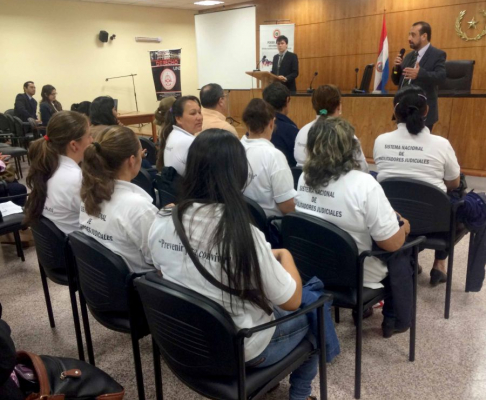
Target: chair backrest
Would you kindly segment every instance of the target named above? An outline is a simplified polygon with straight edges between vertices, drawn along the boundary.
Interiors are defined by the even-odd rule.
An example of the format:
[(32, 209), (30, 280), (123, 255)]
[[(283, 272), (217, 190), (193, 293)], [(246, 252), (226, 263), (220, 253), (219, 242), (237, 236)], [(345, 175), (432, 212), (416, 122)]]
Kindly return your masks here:
[(253, 225), (255, 226), (263, 232), (266, 233), (267, 229), (267, 218), (265, 213), (261, 206), (256, 202), (248, 197), (244, 196), (250, 212), (251, 216), (253, 220)]
[(323, 281), (326, 287), (346, 287), (357, 288), (359, 281), (359, 255), (356, 243), (348, 233), (334, 225), (320, 218), (295, 212), (284, 215), (281, 232), (283, 239), (283, 247), (289, 250), (293, 256), (297, 267), (304, 281), (316, 276)]
[(139, 137), (139, 139), (141, 143), (142, 148), (147, 151), (147, 154), (146, 159), (150, 162), (151, 166), (156, 164), (157, 156), (157, 150), (155, 145), (152, 141), (147, 138), (143, 137)]
[(15, 134), (20, 137), (25, 137), (25, 133), (23, 123), (21, 119), (15, 116), (10, 116), (12, 119), (14, 123)]
[(362, 92), (369, 93), (370, 91), (370, 87), (372, 75), (373, 74), (374, 64), (367, 64), (365, 68), (363, 74), (359, 90), (364, 91)]
[(126, 263), (121, 257), (105, 247), (95, 239), (86, 235), (78, 230), (68, 235), (69, 241), (76, 263), (79, 285), (89, 307), (93, 314), (98, 315), (105, 313), (128, 313), (129, 309), (128, 302), (128, 293), (127, 282), (129, 281), (131, 274)]
[(298, 182), (303, 172), (303, 168), (300, 166), (293, 166), (295, 167), (291, 167), (291, 169), (294, 181), (294, 189), (297, 190), (298, 186)]
[(148, 171), (143, 168), (141, 168), (138, 174), (131, 182), (132, 183), (138, 186), (144, 190), (151, 196), (153, 200), (153, 204), (155, 205), (156, 201), (156, 199), (154, 187), (153, 182), (150, 175)]
[(143, 277), (135, 280), (135, 285), (141, 298), (152, 336), (155, 340), (167, 364), (176, 374), (180, 371), (181, 375), (202, 376), (237, 376), (238, 366), (235, 339), (237, 330), (230, 316), (222, 306), (196, 292), (167, 281), (151, 271)]
[(11, 125), (6, 115), (0, 113), (0, 132), (3, 133), (13, 133), (11, 129)]
[(473, 75), (475, 60), (452, 60), (450, 61), (446, 61), (445, 65), (446, 71), (446, 79), (444, 83), (439, 86), (439, 92), (451, 92), (470, 93), (472, 84)]
[(158, 192), (159, 200), (159, 207), (165, 207), (167, 204), (176, 203), (178, 198), (180, 185), (182, 180), (181, 176), (177, 174), (176, 170), (172, 167), (164, 167), (161, 172), (157, 174), (154, 181), (154, 185)]
[(428, 183), (406, 178), (390, 178), (381, 182), (384, 191), (394, 210), (399, 213), (410, 222), (411, 230), (411, 235), (419, 235), (433, 233), (449, 232), (452, 207), (448, 196), (440, 189), (433, 185)]
[(42, 216), (38, 220), (31, 225), (38, 260), (48, 277), (56, 283), (68, 285), (67, 272), (66, 248), (67, 246), (68, 238), (52, 221)]
[(5, 114), (8, 115), (14, 116), (15, 114), (14, 109), (9, 109), (5, 111)]

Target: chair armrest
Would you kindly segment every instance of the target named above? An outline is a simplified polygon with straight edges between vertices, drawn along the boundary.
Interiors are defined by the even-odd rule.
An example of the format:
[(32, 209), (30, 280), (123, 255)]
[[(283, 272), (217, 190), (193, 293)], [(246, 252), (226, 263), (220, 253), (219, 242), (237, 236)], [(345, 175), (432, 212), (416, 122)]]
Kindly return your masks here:
[(332, 301), (332, 295), (323, 293), (316, 301), (301, 309), (290, 314), (286, 316), (264, 324), (254, 327), (250, 329), (242, 329), (237, 333), (237, 337), (242, 338), (240, 337), (250, 338), (254, 333), (268, 329), (308, 313), (314, 309), (321, 307), (327, 302)]
[(28, 197), (30, 193), (25, 193), (27, 194), (22, 194), (10, 196), (0, 197), (0, 200), (4, 200), (9, 201), (14, 199), (25, 198), (23, 197)]
[(456, 213), (459, 208), (465, 204), (465, 202), (464, 200), (460, 200), (452, 204), (452, 210), (454, 214)]
[(394, 252), (382, 251), (374, 251), (370, 250), (362, 252), (359, 257), (364, 258), (372, 256), (377, 256), (393, 254), (399, 252), (406, 250), (413, 247), (417, 246), (426, 240), (426, 236), (420, 236), (409, 242), (407, 242), (399, 249)]
[(268, 216), (267, 221), (268, 226), (272, 221), (277, 220), (282, 220), (283, 218), (283, 216), (275, 216), (277, 215), (269, 217)]

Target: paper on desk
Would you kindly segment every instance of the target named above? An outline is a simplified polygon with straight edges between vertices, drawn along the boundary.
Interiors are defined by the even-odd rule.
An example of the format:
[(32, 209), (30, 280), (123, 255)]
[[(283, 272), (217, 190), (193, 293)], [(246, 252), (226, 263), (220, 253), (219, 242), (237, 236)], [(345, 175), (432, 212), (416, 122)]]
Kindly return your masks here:
[(9, 201), (4, 203), (0, 203), (0, 211), (3, 217), (14, 214), (18, 213), (22, 213), (23, 211), (21, 207), (15, 204), (11, 201)]

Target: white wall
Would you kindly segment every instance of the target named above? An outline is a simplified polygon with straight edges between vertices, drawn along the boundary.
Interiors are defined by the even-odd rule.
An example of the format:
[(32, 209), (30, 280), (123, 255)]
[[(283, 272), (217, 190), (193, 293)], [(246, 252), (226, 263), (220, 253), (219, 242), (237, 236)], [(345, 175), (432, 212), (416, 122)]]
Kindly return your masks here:
[[(135, 79), (139, 110), (153, 112), (157, 105), (148, 50), (182, 48), (182, 94), (197, 94), (196, 49), (194, 19), (194, 11), (129, 6), (101, 3), (49, 0), (0, 0), (0, 112), (12, 108), (16, 94), (23, 92), (22, 85), (27, 80), (33, 80), (38, 88), (35, 97), (39, 103), (42, 85), (49, 84), (55, 86), (64, 109), (69, 109), (72, 103), (87, 100), (92, 101), (96, 96), (107, 95), (119, 99), (119, 110), (126, 111), (135, 110), (131, 77), (105, 82), (106, 77), (125, 75), (132, 73), (139, 75)], [(100, 29), (116, 35), (115, 41), (102, 44), (97, 38)], [(162, 37), (162, 43), (136, 43), (134, 36)]]

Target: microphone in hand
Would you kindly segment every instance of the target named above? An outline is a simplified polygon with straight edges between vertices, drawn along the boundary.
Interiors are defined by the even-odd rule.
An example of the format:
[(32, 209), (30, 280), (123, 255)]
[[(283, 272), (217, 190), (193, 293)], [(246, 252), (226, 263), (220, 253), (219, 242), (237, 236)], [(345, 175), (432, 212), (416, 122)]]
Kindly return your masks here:
[(396, 75), (398, 74), (401, 68), (401, 63), (402, 63), (405, 52), (405, 50), (406, 49), (402, 48), (399, 54), (395, 60), (395, 65), (393, 68), (393, 74)]

